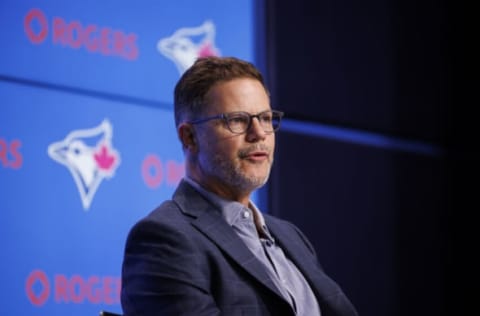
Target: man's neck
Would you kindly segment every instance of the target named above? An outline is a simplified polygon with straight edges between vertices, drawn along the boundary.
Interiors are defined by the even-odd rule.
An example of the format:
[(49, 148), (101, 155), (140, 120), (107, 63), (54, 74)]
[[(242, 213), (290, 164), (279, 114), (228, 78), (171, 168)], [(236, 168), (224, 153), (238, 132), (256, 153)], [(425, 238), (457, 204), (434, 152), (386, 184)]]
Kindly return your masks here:
[(200, 186), (205, 190), (215, 194), (222, 198), (227, 200), (239, 202), (247, 207), (249, 207), (251, 192), (239, 192), (233, 189), (228, 186), (218, 182), (212, 181), (209, 182), (205, 181), (201, 181), (201, 180), (189, 175), (186, 175), (186, 179), (187, 178), (196, 183)]

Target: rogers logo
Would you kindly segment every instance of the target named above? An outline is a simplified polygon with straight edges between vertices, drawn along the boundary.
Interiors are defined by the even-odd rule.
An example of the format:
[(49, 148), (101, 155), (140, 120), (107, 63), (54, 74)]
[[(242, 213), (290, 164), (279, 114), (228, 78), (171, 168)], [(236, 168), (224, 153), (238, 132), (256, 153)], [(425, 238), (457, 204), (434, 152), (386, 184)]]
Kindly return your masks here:
[[(31, 271), (31, 274), (27, 278), (25, 288), (27, 296), (33, 305), (40, 306), (44, 304), (47, 300), (50, 294), (50, 284), (47, 276), (44, 272), (39, 270)], [(38, 282), (40, 289), (38, 290), (34, 290)]]
[(22, 145), (21, 141), (17, 139), (14, 139), (10, 142), (4, 138), (0, 138), (0, 163), (4, 168), (19, 169), (22, 167), (23, 161), (23, 157), (19, 149)]
[(177, 185), (183, 177), (185, 173), (184, 163), (170, 160), (163, 162), (159, 156), (154, 154), (148, 154), (143, 161), (141, 167), (141, 171), (144, 182), (149, 189), (156, 189), (164, 183), (169, 186), (172, 187)]
[(79, 49), (83, 48), (92, 53), (98, 53), (107, 56), (114, 56), (130, 60), (136, 60), (139, 55), (139, 49), (137, 45), (137, 35), (134, 33), (126, 33), (120, 30), (116, 30), (108, 26), (102, 27), (95, 24), (89, 24), (85, 25), (81, 22), (77, 20), (67, 21), (61, 17), (54, 17), (50, 20), (44, 12), (37, 8), (33, 8), (25, 15), (24, 22), (24, 29), (28, 39), (34, 44), (43, 44), (51, 33), (51, 39), (53, 44), (75, 49)]
[(62, 274), (55, 274), (52, 281), (44, 271), (40, 270), (33, 270), (27, 277), (25, 284), (25, 290), (27, 297), (32, 304), (39, 307), (45, 304), (53, 294), (54, 299), (57, 304), (64, 303), (68, 303), (81, 304), (87, 302), (93, 304), (106, 304), (111, 305), (120, 304), (121, 278), (112, 276), (102, 276), (94, 275), (87, 277), (76, 274), (69, 276)]

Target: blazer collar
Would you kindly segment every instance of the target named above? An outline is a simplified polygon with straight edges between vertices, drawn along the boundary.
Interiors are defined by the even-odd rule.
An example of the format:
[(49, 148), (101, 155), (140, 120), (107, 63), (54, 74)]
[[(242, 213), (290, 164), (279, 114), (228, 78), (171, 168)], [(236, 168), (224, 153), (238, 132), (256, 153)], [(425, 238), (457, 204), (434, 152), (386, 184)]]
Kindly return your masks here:
[[(300, 245), (296, 242), (300, 238), (291, 238), (292, 229), (285, 230), (286, 225), (279, 225), (279, 221), (268, 216), (265, 216), (266, 223), (270, 231), (286, 255), (297, 267), (302, 273), (314, 292), (318, 300), (322, 312), (333, 310), (343, 310), (351, 305), (344, 296), (338, 284), (328, 276), (324, 272), (317, 261), (311, 256), (306, 257), (304, 252), (300, 250), (306, 248), (304, 244)], [(352, 308), (348, 314), (354, 310)], [(325, 313), (325, 315), (330, 315), (330, 313)], [(331, 298), (339, 298), (336, 300)], [(343, 314), (343, 312), (338, 314)]]
[(270, 232), (282, 249), (287, 257), (295, 264), (312, 286), (317, 283), (315, 279), (319, 273), (323, 274), (315, 261), (305, 257), (305, 253), (300, 250), (306, 247), (297, 243), (300, 238), (291, 238), (292, 230), (285, 231), (285, 225), (279, 225), (279, 220), (273, 220), (271, 217), (265, 216), (266, 224)]

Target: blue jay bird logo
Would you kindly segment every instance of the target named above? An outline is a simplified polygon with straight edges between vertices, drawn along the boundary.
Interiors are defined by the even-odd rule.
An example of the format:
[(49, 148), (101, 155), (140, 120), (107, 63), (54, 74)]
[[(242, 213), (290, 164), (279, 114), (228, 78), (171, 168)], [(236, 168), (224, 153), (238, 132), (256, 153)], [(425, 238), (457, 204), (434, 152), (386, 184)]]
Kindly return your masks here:
[(97, 126), (89, 129), (75, 130), (69, 133), (63, 140), (53, 143), (48, 146), (48, 155), (54, 160), (68, 168), (74, 180), (80, 195), (84, 210), (88, 212), (94, 196), (101, 182), (105, 179), (109, 179), (113, 177), (120, 163), (120, 154), (112, 147), (112, 124), (106, 119)]
[(215, 43), (215, 26), (212, 21), (208, 20), (197, 27), (187, 27), (181, 28), (174, 32), (171, 36), (160, 39), (157, 43), (157, 50), (162, 54), (174, 62), (180, 74), (182, 74), (194, 63), (197, 58), (211, 56), (219, 56), (220, 52)]

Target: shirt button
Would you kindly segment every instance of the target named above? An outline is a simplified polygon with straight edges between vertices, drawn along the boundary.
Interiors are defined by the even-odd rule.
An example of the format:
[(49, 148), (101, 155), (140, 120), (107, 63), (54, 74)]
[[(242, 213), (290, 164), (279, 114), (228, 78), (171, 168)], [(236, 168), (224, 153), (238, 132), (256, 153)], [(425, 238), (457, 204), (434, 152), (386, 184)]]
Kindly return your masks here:
[(250, 216), (250, 212), (246, 211), (245, 210), (242, 214), (242, 216), (244, 219), (248, 219)]

